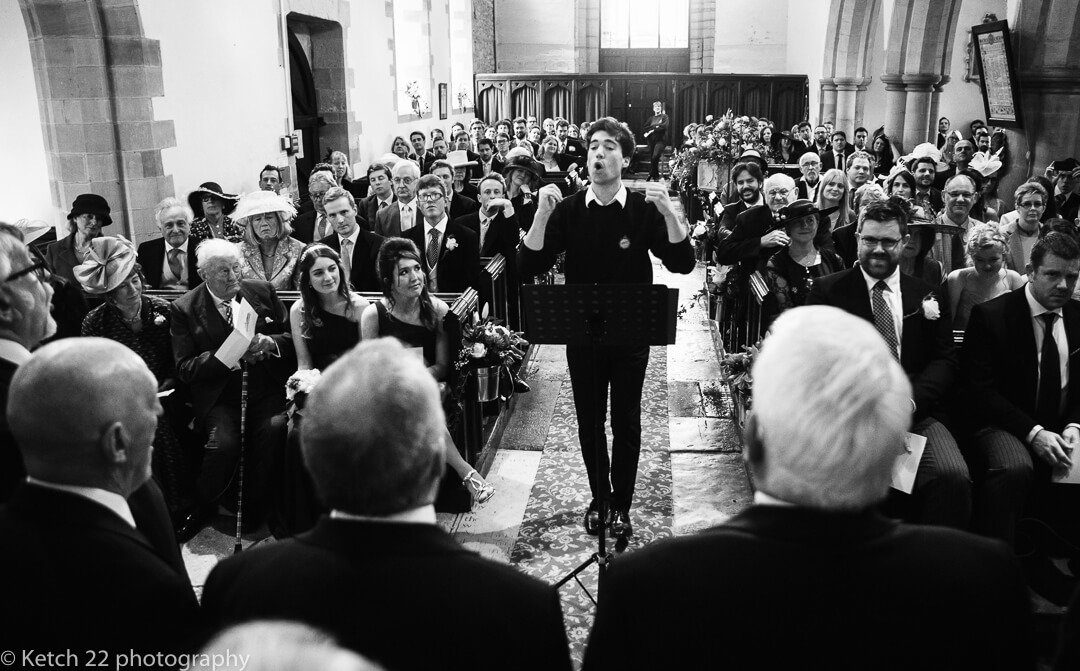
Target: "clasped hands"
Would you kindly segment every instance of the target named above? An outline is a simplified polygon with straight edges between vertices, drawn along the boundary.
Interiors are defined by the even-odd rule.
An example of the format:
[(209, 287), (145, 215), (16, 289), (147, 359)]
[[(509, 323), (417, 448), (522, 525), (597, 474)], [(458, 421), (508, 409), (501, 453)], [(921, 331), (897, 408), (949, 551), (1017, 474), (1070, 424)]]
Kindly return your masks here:
[(1071, 455), (1072, 450), (1080, 443), (1080, 429), (1074, 426), (1069, 426), (1060, 434), (1043, 429), (1038, 432), (1032, 441), (1032, 449), (1037, 456), (1054, 468), (1071, 469), (1072, 464)]
[(269, 336), (256, 333), (242, 359), (246, 363), (250, 364), (262, 361), (270, 357), (275, 348), (274, 340)]

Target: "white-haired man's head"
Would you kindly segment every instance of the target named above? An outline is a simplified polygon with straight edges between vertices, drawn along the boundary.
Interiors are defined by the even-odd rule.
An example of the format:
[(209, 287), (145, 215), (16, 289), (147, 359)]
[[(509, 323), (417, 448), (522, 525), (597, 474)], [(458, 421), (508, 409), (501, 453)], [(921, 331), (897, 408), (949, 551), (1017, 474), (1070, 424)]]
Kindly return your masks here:
[(223, 299), (231, 299), (239, 292), (241, 276), (240, 251), (237, 245), (226, 240), (215, 238), (211, 238), (200, 243), (196, 250), (198, 274), (206, 283), (208, 289), (217, 297)]
[(752, 369), (754, 410), (747, 427), (746, 456), (761, 491), (790, 503), (823, 510), (855, 510), (870, 506), (887, 496), (893, 463), (902, 450), (906, 431), (910, 428), (911, 386), (901, 366), (893, 359), (880, 335), (870, 323), (835, 307), (808, 306), (788, 310), (776, 320)]
[(386, 338), (363, 342), (326, 369), (306, 405), (301, 437), (303, 457), (321, 499), (332, 509), (360, 515), (385, 516), (433, 503), (445, 466), (445, 450), (450, 448), (437, 383), (419, 358), (410, 355), (397, 339)]
[(392, 172), (392, 179), (395, 196), (398, 200), (406, 203), (410, 202), (415, 198), (418, 186), (417, 183), (421, 175), (419, 167), (414, 161), (408, 160), (403, 160), (394, 165)]
[(797, 199), (797, 194), (795, 182), (790, 176), (780, 173), (773, 173), (766, 178), (762, 190), (766, 203), (773, 212), (778, 212), (784, 207)]

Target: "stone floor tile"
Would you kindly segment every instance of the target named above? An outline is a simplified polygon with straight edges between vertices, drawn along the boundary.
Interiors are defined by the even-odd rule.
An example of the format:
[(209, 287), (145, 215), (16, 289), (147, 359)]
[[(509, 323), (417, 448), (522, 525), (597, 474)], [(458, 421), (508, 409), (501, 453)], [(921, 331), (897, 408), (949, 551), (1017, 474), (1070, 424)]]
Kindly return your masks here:
[(670, 438), (669, 452), (716, 452), (741, 453), (741, 445), (732, 420), (700, 417), (691, 417), (687, 418), (671, 417), (669, 421)]
[(746, 475), (741, 455), (731, 454), (672, 453), (670, 464), (672, 475), (672, 491), (674, 503), (674, 515), (673, 530), (676, 535), (688, 534), (723, 522), (744, 509), (752, 502), (752, 494)]

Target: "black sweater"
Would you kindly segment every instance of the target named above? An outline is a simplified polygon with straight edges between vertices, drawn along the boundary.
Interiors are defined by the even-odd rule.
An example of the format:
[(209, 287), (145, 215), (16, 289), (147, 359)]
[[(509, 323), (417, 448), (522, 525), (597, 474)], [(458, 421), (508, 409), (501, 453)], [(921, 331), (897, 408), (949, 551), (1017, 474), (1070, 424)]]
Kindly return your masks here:
[(595, 202), (587, 210), (585, 204), (586, 191), (581, 191), (557, 204), (549, 219), (545, 233), (544, 248), (539, 251), (530, 250), (523, 244), (519, 246), (518, 265), (522, 278), (539, 275), (551, 268), (560, 252), (567, 252), (564, 267), (567, 284), (651, 284), (653, 280), (650, 251), (673, 273), (688, 274), (696, 266), (693, 249), (688, 236), (678, 243), (670, 243), (664, 218), (653, 204), (647, 203), (641, 193), (628, 191), (625, 208), (615, 201), (604, 207)]

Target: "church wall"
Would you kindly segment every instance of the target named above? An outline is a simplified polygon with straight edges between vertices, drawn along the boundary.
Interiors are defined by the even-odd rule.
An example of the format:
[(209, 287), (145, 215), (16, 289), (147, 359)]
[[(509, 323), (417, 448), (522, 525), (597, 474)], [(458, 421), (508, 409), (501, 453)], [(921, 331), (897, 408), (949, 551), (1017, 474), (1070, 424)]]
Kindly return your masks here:
[(820, 88), (819, 83), (823, 73), (823, 60), (820, 55), (824, 53), (829, 4), (828, 0), (799, 0), (788, 4), (787, 25), (787, 48), (785, 68), (786, 73), (807, 75), (809, 82), (809, 102), (808, 109), (812, 117), (819, 108)]
[[(981, 23), (984, 15), (989, 12), (996, 14), (999, 20), (1009, 19), (1005, 0), (964, 0), (961, 6), (953, 47), (953, 51), (950, 65), (951, 79), (945, 86), (941, 96), (941, 104), (939, 116), (946, 116), (951, 120), (953, 128), (959, 128), (966, 137), (969, 133), (968, 124), (975, 119), (985, 119), (985, 114), (980, 87), (977, 81), (968, 82), (964, 81), (969, 33), (970, 28)], [(1010, 28), (1015, 29), (1010, 21)]]
[(0, 162), (0, 221), (11, 223), (23, 217), (58, 225), (65, 221), (66, 210), (62, 211), (53, 205), (40, 112), (29, 43), (23, 17), (17, 2), (0, 2), (0, 88), (4, 93), (4, 102), (0, 106), (0, 152), (6, 159)]
[(718, 0), (716, 7), (716, 35), (713, 56), (715, 73), (788, 74), (788, 20), (789, 0)]
[(499, 0), (495, 4), (495, 46), (497, 72), (576, 72), (576, 57), (575, 48), (577, 36), (576, 23), (577, 9), (573, 0), (546, 0), (540, 3), (533, 0)]

